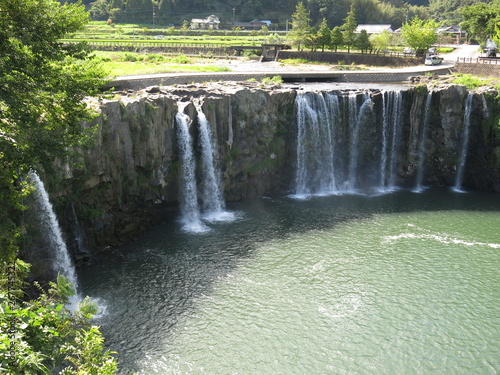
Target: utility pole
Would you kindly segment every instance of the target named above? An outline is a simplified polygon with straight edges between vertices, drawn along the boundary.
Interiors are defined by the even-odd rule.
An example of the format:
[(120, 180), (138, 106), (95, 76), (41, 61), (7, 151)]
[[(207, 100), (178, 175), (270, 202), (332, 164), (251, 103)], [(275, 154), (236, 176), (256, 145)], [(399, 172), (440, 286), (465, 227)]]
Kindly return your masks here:
[(152, 14), (153, 28), (155, 25), (155, 4), (152, 0)]
[(233, 16), (233, 28), (235, 24), (235, 7), (232, 8)]

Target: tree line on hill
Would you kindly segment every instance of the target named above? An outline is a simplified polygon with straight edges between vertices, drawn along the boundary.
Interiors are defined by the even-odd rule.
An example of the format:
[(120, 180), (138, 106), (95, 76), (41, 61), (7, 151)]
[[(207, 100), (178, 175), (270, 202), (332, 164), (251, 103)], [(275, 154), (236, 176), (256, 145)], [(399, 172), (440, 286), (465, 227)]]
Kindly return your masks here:
[[(161, 26), (179, 26), (193, 18), (204, 18), (211, 14), (217, 15), (221, 19), (221, 28), (231, 28), (233, 21), (250, 21), (254, 19), (270, 20), (272, 24), (271, 29), (285, 30), (300, 0), (277, 0), (270, 2), (262, 0), (186, 0), (182, 1), (174, 0), (82, 0), (94, 20), (111, 20), (118, 23), (125, 22), (153, 24)], [(394, 30), (400, 27), (405, 23), (417, 16), (421, 19), (433, 19), (442, 24), (448, 25), (457, 25), (464, 21), (463, 9), (472, 6), (477, 6), (483, 9), (500, 9), (499, 0), (340, 0), (307, 0), (303, 2), (308, 12), (311, 24), (318, 29), (325, 18), (328, 27), (341, 26), (352, 6), (356, 8), (357, 23), (362, 24), (391, 24)], [(63, 2), (75, 2), (78, 0), (59, 0)]]

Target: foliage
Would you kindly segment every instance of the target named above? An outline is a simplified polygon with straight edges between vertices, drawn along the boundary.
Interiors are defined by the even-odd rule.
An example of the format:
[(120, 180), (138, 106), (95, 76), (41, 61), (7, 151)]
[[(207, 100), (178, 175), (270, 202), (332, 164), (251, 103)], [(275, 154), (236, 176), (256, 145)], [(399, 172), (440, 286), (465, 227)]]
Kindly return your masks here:
[(368, 35), (366, 30), (361, 30), (360, 34), (359, 35), (356, 40), (355, 46), (364, 53), (368, 51), (368, 50), (372, 50), (372, 46)]
[(307, 10), (302, 2), (297, 5), (295, 13), (292, 14), (292, 28), (288, 35), (288, 39), (294, 47), (295, 45), (300, 52), (302, 46), (306, 44), (310, 33), (311, 33), (311, 29), (309, 25), (310, 21)]
[[(90, 329), (87, 312), (70, 313), (64, 306), (73, 287), (61, 276), (46, 293), (37, 283), (30, 286), (38, 291), (39, 297), (29, 300), (25, 299), (23, 292), (28, 286), (25, 280), (28, 269), (26, 264), (16, 259), (23, 231), (22, 224), (23, 198), (33, 190), (25, 181), (26, 172), (36, 167), (50, 172), (56, 159), (62, 160), (70, 154), (71, 149), (85, 144), (93, 134), (93, 129), (82, 127), (82, 121), (91, 119), (92, 115), (83, 100), (86, 95), (98, 95), (103, 84), (103, 70), (84, 43), (65, 45), (60, 39), (83, 28), (88, 16), (81, 4), (61, 4), (52, 0), (0, 0), (0, 122), (0, 269), (7, 278), (0, 279), (0, 372), (11, 374), (48, 374), (63, 366), (65, 374), (113, 374), (116, 364), (107, 352), (102, 352), (102, 339), (97, 329)], [(65, 344), (71, 344), (75, 350), (62, 351)], [(76, 342), (79, 336), (86, 337), (86, 341)]]
[(267, 77), (264, 78), (260, 81), (264, 84), (269, 85), (280, 85), (284, 82), (283, 81), (282, 77), (278, 75), (279, 76)]
[(423, 20), (415, 16), (409, 23), (404, 23), (401, 31), (401, 35), (406, 44), (412, 48), (420, 54), (424, 53), (437, 39), (437, 23), (433, 20)]
[(7, 270), (3, 264), (2, 274), (9, 277), (0, 281), (0, 372), (13, 375), (30, 374), (51, 374), (55, 372), (68, 375), (83, 375), (88, 374), (103, 375), (116, 374), (117, 364), (111, 352), (103, 350), (103, 340), (98, 328), (90, 325), (90, 320), (96, 309), (95, 304), (85, 301), (80, 310), (73, 313), (67, 310), (64, 305), (73, 291), (67, 280), (63, 276), (58, 277), (57, 282), (50, 283), (50, 289), (46, 292), (39, 287), (39, 297), (26, 301), (22, 300), (25, 280), (30, 266), (19, 260)]
[(453, 79), (452, 83), (464, 85), (467, 89), (474, 89), (482, 85), (483, 85), (483, 81), (479, 78), (473, 76), (469, 74), (463, 74), (457, 77), (458, 78)]
[(469, 35), (475, 39), (483, 45), (488, 37), (496, 40), (500, 45), (500, 29), (499, 25), (500, 21), (500, 0), (495, 0), (490, 4), (480, 3), (462, 8), (461, 12), (464, 20), (461, 24), (461, 27), (469, 33)]
[(478, 1), (476, 0), (429, 0), (429, 8), (430, 16), (435, 19), (441, 21), (445, 25), (458, 25), (462, 20), (461, 11), (463, 7), (472, 5)]
[(86, 95), (97, 94), (102, 86), (103, 72), (84, 43), (65, 45), (59, 41), (63, 37), (82, 28), (89, 16), (79, 4), (60, 4), (51, 0), (0, 0), (0, 71), (0, 141), (1, 145), (0, 162), (0, 215), (6, 215), (5, 223), (3, 216), (0, 237), (0, 247), (12, 249), (9, 254), (1, 253), (0, 257), (14, 254), (10, 243), (17, 235), (14, 228), (19, 225), (18, 216), (24, 191), (19, 182), (24, 173), (36, 165), (50, 171), (55, 159), (67, 157), (70, 146), (82, 145), (92, 133), (92, 129), (84, 129), (80, 122), (91, 118), (89, 111), (82, 100)]
[(356, 10), (354, 5), (352, 5), (350, 10), (347, 15), (344, 21), (345, 21), (341, 28), (344, 31), (343, 38), (344, 45), (348, 47), (348, 52), (350, 52), (350, 48), (355, 45), (356, 37), (355, 31), (358, 24), (356, 20)]
[(330, 44), (334, 49), (337, 53), (337, 49), (344, 44), (343, 39), (343, 35), (340, 27), (338, 26), (337, 26), (333, 28), (331, 32), (331, 37)]
[(381, 51), (385, 51), (391, 43), (391, 33), (387, 30), (385, 30), (380, 33), (370, 35), (369, 39), (370, 39), (371, 44), (376, 50)]
[(316, 44), (320, 47), (323, 52), (325, 48), (325, 47), (329, 46), (331, 42), (331, 31), (328, 26), (326, 18), (323, 18), (322, 22), (319, 28), (317, 35)]

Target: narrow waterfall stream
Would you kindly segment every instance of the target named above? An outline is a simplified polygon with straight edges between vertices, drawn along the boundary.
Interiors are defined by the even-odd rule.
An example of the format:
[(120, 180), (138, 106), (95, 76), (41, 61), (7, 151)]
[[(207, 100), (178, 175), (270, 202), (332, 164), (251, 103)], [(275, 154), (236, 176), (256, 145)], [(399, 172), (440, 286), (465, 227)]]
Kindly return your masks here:
[(457, 172), (455, 184), (454, 189), (459, 192), (462, 191), (462, 185), (465, 166), (467, 157), (469, 141), (470, 125), (470, 120), (472, 104), (473, 94), (469, 93), (466, 98), (464, 113), (463, 123), (463, 127), (461, 139), (462, 144), (461, 151), (457, 168)]
[(391, 192), (395, 187), (395, 180), (399, 148), (399, 143), (401, 115), (402, 94), (400, 90), (398, 91), (387, 91), (383, 93), (383, 115), (382, 138), (382, 146), (380, 162), (380, 192)]
[(210, 222), (225, 221), (229, 221), (234, 220), (235, 216), (234, 214), (225, 210), (225, 203), (218, 170), (216, 167), (216, 150), (213, 144), (214, 137), (211, 130), (211, 125), (202, 109), (201, 105), (196, 105), (199, 128), (199, 142), (201, 149), (202, 178), (203, 192), (202, 200), (203, 204), (203, 210), (202, 219)]
[(191, 120), (188, 115), (184, 113), (186, 103), (178, 102), (178, 112), (175, 117), (176, 121), (179, 153), (182, 171), (181, 176), (181, 197), (180, 201), (181, 221), (183, 225), (183, 229), (189, 232), (207, 232), (209, 229), (201, 220), (198, 202), (196, 178), (195, 169), (196, 171), (196, 165), (193, 150), (193, 141), (189, 131), (189, 127)]
[(355, 192), (359, 187), (359, 170), (358, 170), (360, 163), (360, 134), (363, 129), (373, 123), (373, 103), (369, 94), (365, 92), (363, 95), (363, 102), (356, 113), (355, 107), (350, 105), (350, 109), (354, 110), (354, 116), (353, 121), (349, 125), (353, 127), (352, 137), (351, 140), (349, 169), (348, 174), (349, 174), (348, 181), (348, 190)]
[(421, 127), (421, 131), (419, 137), (418, 152), (417, 169), (416, 184), (414, 192), (420, 192), (424, 189), (423, 184), (424, 173), (425, 165), (425, 148), (426, 146), (430, 111), (430, 107), (432, 100), (432, 91), (429, 91), (427, 95), (424, 111), (423, 123)]
[(80, 299), (78, 295), (78, 282), (74, 265), (71, 259), (66, 245), (63, 239), (61, 230), (47, 192), (42, 181), (36, 172), (32, 171), (29, 175), (31, 179), (35, 184), (37, 191), (35, 196), (40, 206), (40, 216), (41, 222), (44, 227), (51, 246), (54, 252), (54, 260), (53, 267), (56, 272), (66, 277), (75, 290), (75, 295), (71, 296), (67, 307), (70, 311), (74, 311), (78, 308), (78, 304)]
[(200, 209), (196, 171), (196, 163), (194, 151), (194, 141), (189, 132), (189, 127), (193, 120), (183, 112), (188, 103), (179, 103), (176, 117), (178, 144), (182, 168), (181, 183), (182, 187), (181, 206), (181, 218), (183, 229), (189, 232), (197, 232), (202, 233), (211, 230), (203, 221), (212, 222), (225, 222), (235, 220), (237, 215), (226, 210), (220, 180), (216, 166), (215, 151), (213, 145), (213, 136), (210, 128), (211, 126), (199, 103), (195, 104), (199, 128), (198, 144), (201, 150), (201, 195), (202, 209)]

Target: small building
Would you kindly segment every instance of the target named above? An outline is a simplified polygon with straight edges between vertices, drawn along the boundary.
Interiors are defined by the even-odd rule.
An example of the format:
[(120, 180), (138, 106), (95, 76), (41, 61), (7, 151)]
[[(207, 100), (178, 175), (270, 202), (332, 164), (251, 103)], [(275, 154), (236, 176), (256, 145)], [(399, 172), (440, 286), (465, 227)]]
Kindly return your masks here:
[(452, 26), (442, 26), (437, 28), (437, 32), (438, 34), (451, 36), (452, 41), (456, 42), (457, 44), (461, 42), (461, 40), (467, 36), (466, 32), (462, 30), (459, 26), (455, 25), (450, 25)]
[(379, 34), (383, 32), (384, 31), (389, 31), (390, 33), (394, 32), (390, 24), (358, 24), (357, 29), (356, 28), (355, 33), (361, 33), (362, 30), (366, 30), (367, 34), (371, 35), (372, 34)]
[(218, 17), (214, 15), (211, 15), (204, 19), (192, 19), (190, 25), (190, 29), (215, 30), (219, 29), (219, 26), (220, 22)]
[(232, 22), (232, 27), (249, 30), (259, 30), (264, 26), (269, 27), (271, 23), (270, 21), (263, 21), (255, 19), (249, 22)]

